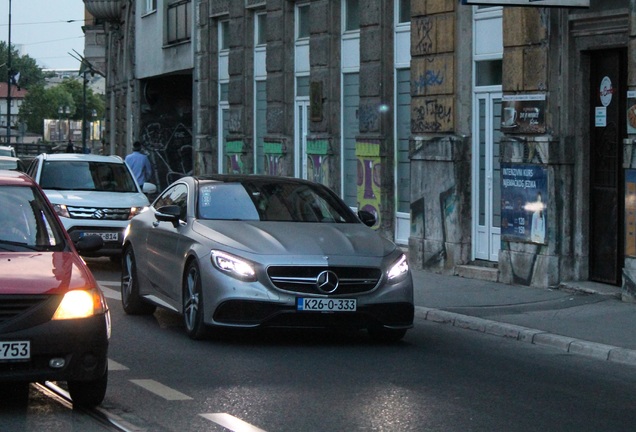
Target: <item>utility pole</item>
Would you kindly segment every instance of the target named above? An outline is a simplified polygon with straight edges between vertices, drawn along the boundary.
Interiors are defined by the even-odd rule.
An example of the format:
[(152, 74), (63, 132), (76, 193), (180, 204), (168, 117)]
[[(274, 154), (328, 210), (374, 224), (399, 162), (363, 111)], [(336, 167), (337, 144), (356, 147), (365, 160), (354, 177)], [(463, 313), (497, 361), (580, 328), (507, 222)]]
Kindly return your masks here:
[(11, 0), (9, 0), (8, 32), (8, 50), (7, 73), (8, 77), (7, 82), (7, 131), (6, 129), (7, 145), (11, 144), (10, 143), (11, 131), (11, 94), (12, 68), (11, 61), (12, 57), (11, 52)]

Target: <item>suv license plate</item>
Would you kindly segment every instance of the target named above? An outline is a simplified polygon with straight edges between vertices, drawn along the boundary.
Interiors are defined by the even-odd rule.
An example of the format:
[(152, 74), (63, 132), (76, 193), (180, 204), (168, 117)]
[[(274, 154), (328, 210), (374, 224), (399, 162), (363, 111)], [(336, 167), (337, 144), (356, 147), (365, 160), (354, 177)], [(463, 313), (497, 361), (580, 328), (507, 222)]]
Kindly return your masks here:
[(341, 312), (352, 312), (356, 311), (357, 303), (356, 299), (336, 299), (314, 298), (297, 298), (296, 305), (298, 311), (318, 311)]
[(109, 233), (95, 233), (95, 235), (97, 235), (101, 236), (104, 241), (119, 241), (119, 233), (115, 232), (111, 232)]
[(0, 361), (5, 360), (26, 360), (30, 359), (30, 341), (7, 341), (5, 342), (0, 342)]

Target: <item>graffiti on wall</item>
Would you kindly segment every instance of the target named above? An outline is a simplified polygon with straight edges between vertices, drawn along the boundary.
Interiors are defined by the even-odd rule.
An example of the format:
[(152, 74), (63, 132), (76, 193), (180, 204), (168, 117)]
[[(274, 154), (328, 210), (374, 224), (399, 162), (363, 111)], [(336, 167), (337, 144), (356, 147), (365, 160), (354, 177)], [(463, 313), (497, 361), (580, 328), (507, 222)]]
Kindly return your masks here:
[(140, 140), (144, 151), (150, 159), (154, 173), (154, 181), (160, 191), (177, 179), (193, 173), (193, 163), (192, 132), (185, 124), (167, 125), (157, 122), (147, 124), (143, 129)]
[(279, 142), (269, 142), (265, 141), (264, 144), (264, 154), (265, 160), (264, 167), (266, 175), (282, 175), (282, 161), (285, 153), (283, 144)]
[(243, 154), (243, 141), (239, 140), (232, 141), (227, 141), (225, 147), (225, 154), (226, 162), (225, 167), (226, 173), (231, 174), (240, 174), (244, 173), (245, 166), (244, 162), (242, 158)]
[(438, 98), (418, 98), (413, 100), (412, 108), (411, 129), (413, 133), (423, 133), (452, 132), (454, 127), (453, 110), (453, 98), (443, 97)]
[(381, 197), (381, 173), (382, 171), (380, 153), (380, 140), (368, 140), (363, 142), (356, 142), (357, 174), (357, 187), (358, 209), (367, 211), (373, 214), (376, 219), (376, 224), (372, 227), (375, 229), (379, 228), (381, 223), (380, 213)]
[(327, 185), (329, 182), (328, 174), (329, 174), (327, 161), (329, 144), (328, 140), (320, 139), (315, 139), (313, 140), (307, 139), (307, 178), (310, 180)]

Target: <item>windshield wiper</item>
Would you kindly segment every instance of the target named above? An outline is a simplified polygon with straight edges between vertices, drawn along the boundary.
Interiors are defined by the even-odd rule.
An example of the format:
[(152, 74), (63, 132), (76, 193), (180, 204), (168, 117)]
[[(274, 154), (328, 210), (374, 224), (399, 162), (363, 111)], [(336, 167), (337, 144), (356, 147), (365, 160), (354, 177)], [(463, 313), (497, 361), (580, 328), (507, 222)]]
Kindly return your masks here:
[[(16, 246), (24, 248), (30, 250), (36, 250), (36, 248), (32, 245), (22, 242), (20, 242), (5, 240), (0, 239), (0, 245), (5, 245)], [(3, 247), (1, 248), (8, 251), (12, 251), (12, 249)]]

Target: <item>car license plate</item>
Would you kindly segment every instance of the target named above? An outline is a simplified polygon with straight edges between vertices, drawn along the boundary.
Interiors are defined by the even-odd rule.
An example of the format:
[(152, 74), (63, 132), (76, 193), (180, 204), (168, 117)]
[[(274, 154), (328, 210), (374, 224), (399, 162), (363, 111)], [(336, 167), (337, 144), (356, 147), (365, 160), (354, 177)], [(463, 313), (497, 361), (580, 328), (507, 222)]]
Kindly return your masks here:
[(104, 241), (118, 241), (119, 239), (119, 233), (117, 232), (110, 232), (106, 233), (95, 233), (93, 234), (101, 236)]
[(5, 342), (0, 342), (0, 361), (11, 360), (26, 360), (30, 359), (30, 341), (7, 341)]
[(356, 311), (357, 303), (356, 299), (339, 299), (317, 298), (298, 298), (296, 303), (298, 311), (313, 311), (346, 312), (351, 312)]

